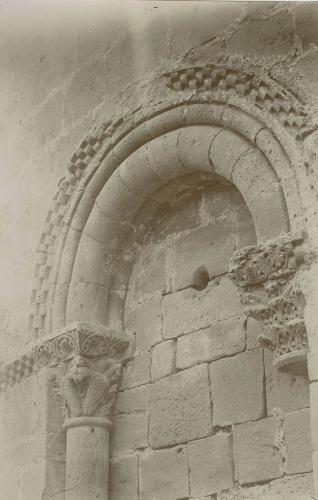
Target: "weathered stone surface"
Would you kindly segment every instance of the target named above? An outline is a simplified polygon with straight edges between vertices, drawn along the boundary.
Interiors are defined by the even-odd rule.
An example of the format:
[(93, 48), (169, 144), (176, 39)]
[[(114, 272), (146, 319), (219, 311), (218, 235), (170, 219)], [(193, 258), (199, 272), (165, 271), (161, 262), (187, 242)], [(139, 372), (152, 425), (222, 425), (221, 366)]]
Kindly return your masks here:
[(274, 479), (282, 476), (281, 463), (281, 456), (276, 441), (276, 424), (273, 416), (259, 421), (244, 423), (234, 427), (233, 436), (233, 443), (235, 470), (235, 478), (241, 484), (245, 484)]
[(253, 318), (249, 317), (247, 320), (246, 325), (246, 338), (247, 348), (248, 350), (256, 348), (261, 346), (261, 343), (259, 337), (268, 335), (268, 333), (263, 327), (262, 322), (259, 321)]
[[(98, 104), (105, 94), (106, 65), (104, 58), (100, 58), (84, 66), (73, 76), (67, 95), (66, 102), (66, 119), (70, 122), (75, 121), (78, 117), (78, 112), (82, 115), (88, 112)], [(94, 92), (90, 91), (89, 90), (93, 83), (91, 78), (93, 73), (97, 77), (94, 80)]]
[[(22, 471), (20, 482), (21, 480), (21, 486), (20, 486), (23, 497), (21, 498), (41, 498), (45, 492), (46, 480), (45, 475), (45, 471), (46, 465), (44, 459), (36, 463), (27, 464), (27, 468)], [(9, 498), (11, 498), (10, 495), (9, 493)]]
[(309, 379), (305, 376), (299, 375), (299, 376), (277, 370), (277, 368), (273, 367), (273, 356), (272, 351), (264, 350), (264, 355), (266, 378), (266, 393), (267, 409), (269, 414), (272, 414), (275, 408), (279, 408), (284, 411), (290, 411), (300, 409), (305, 407), (309, 407)]
[(138, 356), (133, 360), (128, 362), (123, 368), (122, 375), (122, 379), (120, 387), (122, 389), (126, 389), (149, 383), (150, 381), (150, 353), (146, 353)]
[(42, 147), (51, 140), (58, 135), (59, 130), (61, 126), (61, 122), (63, 118), (64, 98), (63, 93), (59, 90), (50, 97), (49, 99), (44, 105), (37, 116), (35, 121), (38, 132), (40, 146)]
[(306, 408), (304, 409), (285, 414), (285, 434), (287, 458), (286, 469), (287, 474), (292, 474), (304, 472), (312, 472), (312, 459), (311, 455), (312, 447), (311, 441), (310, 410)]
[(206, 170), (211, 172), (213, 168), (210, 163), (209, 158), (209, 154), (211, 143), (216, 134), (220, 133), (220, 129), (216, 127), (206, 126), (203, 125), (199, 127), (186, 127), (181, 130), (178, 142), (178, 155), (183, 165), (191, 170), (196, 169), (200, 171)]
[(318, 36), (316, 26), (317, 28), (318, 16), (317, 9), (315, 4), (305, 3), (300, 5), (295, 9), (296, 19), (296, 30), (302, 44), (303, 49), (307, 49), (311, 44), (318, 45)]
[(224, 491), (218, 495), (218, 500), (290, 500), (312, 500), (313, 486), (312, 475), (309, 474), (302, 475), (286, 476), (282, 478), (274, 480), (266, 484), (262, 485), (237, 487), (229, 491)]
[[(202, 180), (198, 174), (193, 174), (174, 181), (164, 186), (156, 194), (156, 198), (159, 202), (162, 196), (162, 204), (166, 199), (166, 204), (160, 206), (153, 221), (148, 225), (149, 233), (149, 241), (154, 243), (163, 241), (178, 234), (183, 231), (193, 229), (201, 224), (201, 220), (199, 211), (202, 195), (202, 190), (194, 191), (196, 187), (201, 186)], [(188, 194), (183, 196), (179, 199), (175, 199), (179, 190), (183, 190)], [(170, 186), (170, 195), (166, 192)]]
[(124, 458), (117, 461), (112, 461), (110, 469), (110, 495), (113, 500), (121, 500), (125, 499), (138, 500), (139, 496), (138, 489), (138, 456), (131, 456), (133, 457)]
[(118, 170), (115, 170), (106, 183), (96, 199), (96, 204), (100, 210), (106, 214), (109, 217), (117, 220), (119, 225), (122, 221), (126, 221), (130, 219), (129, 214), (133, 214), (137, 212), (142, 203), (142, 199), (131, 192), (123, 182), (119, 174)]
[(217, 320), (228, 319), (240, 315), (243, 311), (243, 307), (239, 299), (239, 295), (237, 289), (227, 277), (212, 281), (205, 289), (198, 291), (190, 288), (167, 295), (163, 299), (163, 316), (164, 320), (163, 329), (163, 336), (166, 338), (175, 338), (182, 334), (208, 327)]
[(229, 260), (234, 250), (234, 223), (230, 214), (224, 214), (222, 220), (214, 221), (207, 225), (195, 229), (190, 232), (181, 233), (172, 246), (172, 248), (176, 256), (176, 260), (172, 268), (172, 290), (179, 290), (192, 284), (193, 275), (198, 268), (202, 266), (207, 269), (210, 278), (227, 273), (229, 265)]
[(224, 357), (236, 354), (244, 350), (246, 346), (245, 334), (241, 320), (234, 320), (230, 322), (217, 322), (209, 328), (190, 333), (186, 335), (182, 336), (177, 339), (177, 368), (180, 369), (188, 367), (198, 363), (215, 360)]
[(161, 297), (155, 297), (135, 306), (130, 313), (128, 313), (125, 323), (125, 327), (131, 332), (136, 333), (136, 347), (138, 351), (147, 351), (149, 348), (162, 340), (161, 333), (162, 326), (161, 305)]
[(257, 62), (263, 61), (264, 62), (272, 63), (291, 53), (293, 49), (292, 24), (292, 18), (290, 14), (285, 11), (278, 14), (272, 19), (271, 17), (264, 20), (260, 19), (254, 19), (249, 22), (243, 22), (235, 34), (231, 38), (227, 46), (232, 51), (243, 56), (253, 58)]
[[(158, 134), (167, 134), (149, 159), (164, 183), (186, 169), (207, 167), (208, 139), (204, 144), (204, 163), (202, 159), (202, 137), (194, 122), (226, 128), (216, 138), (211, 151), (214, 166), (229, 179), (245, 145), (263, 146), (268, 131), (282, 143), (285, 166), (268, 139), (266, 150), (286, 196), (299, 188), (305, 211), (296, 203), (285, 203), (289, 211), (287, 225), (296, 226), (304, 215), (310, 241), (316, 241), (315, 150), (310, 164), (296, 127), (289, 126), (300, 119), (296, 103), (298, 95), (313, 118), (306, 123), (307, 132), (317, 121), (317, 5), (285, 5), (267, 2), (254, 5), (207, 2), (159, 2), (157, 7), (143, 2), (118, 8), (118, 19), (115, 23), (112, 8), (107, 7), (104, 17), (98, 7), (92, 17), (91, 9), (74, 3), (74, 12), (51, 15), (36, 9), (33, 17), (32, 8), (15, 16), (4, 4), (0, 22), (1, 50), (0, 142), (3, 160), (1, 167), (1, 235), (4, 242), (0, 250), (2, 284), (0, 292), (1, 360), (18, 353), (25, 340), (32, 268), (45, 212), (59, 177), (67, 177), (65, 166), (83, 137), (103, 120), (123, 118), (123, 127), (105, 142), (116, 141), (145, 114), (154, 114), (160, 123)], [(43, 397), (22, 383), (19, 388), (11, 388), (1, 402), (1, 447), (0, 498), (34, 500), (46, 495), (58, 500), (65, 496), (65, 487), (57, 481), (66, 474), (49, 460), (43, 467), (41, 462), (47, 445), (48, 452), (57, 461), (61, 458), (60, 409), (53, 409), (51, 394)], [(178, 178), (172, 190), (154, 194), (170, 205), (154, 243), (162, 243), (162, 258), (152, 247), (136, 275), (136, 302), (172, 291), (171, 268), (166, 268), (167, 244), (164, 238), (198, 227), (202, 215), (205, 225), (213, 212), (203, 214), (200, 191), (204, 199), (216, 200), (215, 193), (205, 192), (206, 179), (197, 180), (188, 186), (182, 209), (184, 183)], [(53, 313), (53, 325), (63, 324), (66, 305), (68, 319), (89, 319), (106, 322), (106, 293), (91, 283), (97, 281), (107, 287), (110, 283), (100, 274), (98, 262), (108, 250), (101, 248), (96, 261), (87, 246), (87, 258), (80, 262), (80, 285), (67, 294), (71, 273), (60, 272), (61, 286), (54, 297), (59, 300), (61, 315), (41, 302), (35, 323), (40, 329), (45, 312)], [(179, 310), (165, 315), (166, 326), (175, 313), (173, 323), (165, 331), (167, 339), (178, 337), (179, 346), (201, 328), (193, 338), (204, 342), (191, 345), (191, 357), (181, 368), (205, 361), (205, 332), (218, 318), (221, 305), (229, 315), (235, 301), (228, 289), (222, 288), (220, 304), (211, 295), (206, 301), (181, 298)], [(125, 178), (128, 188), (108, 193), (106, 208), (118, 217), (117, 228), (126, 223), (125, 216), (140, 201), (142, 221), (150, 220), (140, 195), (147, 193), (151, 179), (153, 188), (160, 185), (152, 175), (147, 177), (143, 145), (135, 142), (137, 132), (130, 143), (131, 151), (140, 147), (141, 170)], [(272, 372), (266, 364), (268, 414), (278, 407), (286, 413), (309, 405), (306, 380)], [(309, 474), (237, 489), (237, 497), (276, 500), (305, 500), (311, 491)], [(214, 62), (220, 64), (212, 94), (195, 89), (198, 79), (184, 82), (187, 89), (182, 93), (167, 89), (160, 75), (189, 65), (190, 60), (196, 66)], [(91, 179), (82, 180), (76, 191), (78, 198), (67, 214), (73, 213), (82, 194), (94, 204), (97, 186), (94, 179), (110, 175), (115, 162), (104, 161), (98, 166), (98, 153), (87, 170)], [(120, 415), (146, 415), (148, 386), (123, 391), (117, 400)], [(281, 217), (267, 217), (273, 198), (256, 195), (255, 223), (266, 228), (260, 237), (266, 237), (285, 227)], [(150, 358), (139, 358), (125, 367), (124, 387), (137, 386), (150, 380)], [(101, 210), (97, 209), (96, 219), (85, 234), (106, 243), (119, 235), (106, 221)], [(253, 244), (252, 217), (235, 221), (235, 246)], [(115, 493), (122, 500), (135, 497), (135, 461), (131, 460), (132, 486)], [(181, 254), (174, 280), (177, 287), (189, 284)], [(59, 228), (48, 225), (49, 269), (53, 262), (54, 241)], [(136, 347), (141, 353), (157, 344), (151, 337), (140, 335)], [(63, 262), (70, 258), (70, 271), (78, 236), (63, 248)], [(189, 498), (192, 493), (182, 490), (188, 479), (182, 474), (181, 488), (171, 494), (172, 500)], [(226, 80), (217, 81), (222, 72), (222, 61), (234, 70)], [(53, 221), (63, 216), (64, 206), (54, 203)], [(158, 494), (167, 499), (166, 487), (148, 493), (151, 500)], [(149, 483), (163, 478), (149, 467)], [(259, 346), (247, 331), (249, 350)], [(113, 303), (119, 325), (122, 311), (114, 299)], [(45, 487), (44, 480), (59, 487), (60, 493)], [(116, 273), (117, 284), (123, 272), (129, 277), (128, 266)], [(246, 186), (253, 175), (252, 168), (244, 174)], [(154, 142), (152, 125), (144, 136)], [(76, 222), (66, 218), (63, 230)], [(198, 262), (198, 254), (193, 244), (193, 261)], [(237, 94), (237, 87), (247, 94), (243, 99)], [(168, 161), (160, 165), (164, 148)], [(129, 117), (132, 109), (140, 109), (134, 118)], [(287, 448), (295, 443), (286, 435)], [(254, 450), (249, 446), (249, 458), (252, 463)], [(184, 98), (189, 100), (187, 106), (178, 106)], [(204, 241), (199, 254), (205, 258)], [(84, 209), (77, 221), (83, 224)], [(167, 114), (161, 112), (162, 107), (170, 108)], [(260, 85), (260, 77), (266, 81), (266, 86)], [(136, 235), (143, 228), (136, 224)], [(46, 443), (40, 441), (47, 431)], [(166, 476), (175, 471), (171, 465)], [(286, 164), (291, 177), (285, 176)], [(52, 281), (57, 277), (55, 264)], [(169, 135), (168, 128), (178, 130)], [(211, 81), (203, 84), (210, 89)], [(270, 85), (270, 75), (276, 80)]]
[(150, 414), (150, 443), (153, 448), (158, 448), (184, 442), (206, 436), (212, 433), (212, 429), (210, 399), (208, 383), (208, 369), (207, 365), (200, 365), (200, 366), (192, 368), (165, 378), (155, 383), (151, 387)]
[(152, 380), (157, 380), (168, 375), (170, 375), (175, 372), (176, 368), (176, 342), (173, 340), (167, 340), (158, 344), (152, 349), (151, 358), (151, 376)]
[(84, 282), (75, 282), (69, 290), (68, 301), (68, 309), (66, 319), (67, 323), (71, 323), (75, 321), (82, 321), (103, 323), (105, 318), (105, 310), (103, 310), (103, 305), (105, 304), (108, 293), (108, 289), (102, 285)]
[(113, 455), (117, 455), (123, 451), (134, 450), (147, 447), (148, 441), (148, 416), (145, 414), (138, 413), (140, 414), (135, 414), (119, 415), (114, 418), (114, 429), (111, 435), (111, 449)]
[[(216, 172), (223, 177), (230, 181), (231, 179), (233, 168), (238, 158), (252, 147), (250, 144), (237, 134), (234, 133), (227, 130), (222, 130), (213, 140), (210, 151), (210, 160)], [(229, 143), (233, 144), (231, 148), (227, 147)]]
[(130, 299), (133, 304), (137, 304), (146, 299), (154, 296), (159, 295), (165, 291), (166, 283), (165, 263), (166, 257), (166, 249), (164, 245), (160, 244), (150, 245), (143, 248), (142, 252), (138, 260), (135, 264), (131, 277), (129, 286), (130, 290)]
[(177, 498), (183, 498), (188, 497), (188, 472), (186, 456), (186, 450), (182, 447), (178, 447), (165, 450), (161, 450), (152, 452), (147, 452), (140, 458), (140, 491), (142, 500), (174, 500)]
[(150, 385), (143, 385), (132, 389), (119, 392), (117, 398), (114, 410), (114, 412), (119, 414), (124, 413), (133, 413), (144, 412), (148, 409), (149, 393)]
[(264, 376), (263, 357), (262, 349), (256, 349), (227, 359), (223, 359), (215, 361), (210, 365), (211, 387), (213, 406), (213, 424), (218, 426), (231, 424), (251, 420), (255, 420), (264, 416), (264, 394), (263, 380)]
[(220, 434), (193, 442), (188, 444), (188, 459), (190, 475), (190, 491), (193, 496), (201, 496), (216, 493), (222, 489), (230, 488), (234, 485), (233, 470), (232, 439), (229, 434)]

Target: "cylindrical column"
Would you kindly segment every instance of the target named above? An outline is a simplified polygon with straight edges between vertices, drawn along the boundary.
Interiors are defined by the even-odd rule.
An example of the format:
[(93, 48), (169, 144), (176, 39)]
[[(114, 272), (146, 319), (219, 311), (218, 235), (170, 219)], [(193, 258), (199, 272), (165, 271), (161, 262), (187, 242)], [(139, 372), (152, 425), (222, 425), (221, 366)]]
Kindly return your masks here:
[(318, 308), (318, 264), (313, 264), (305, 280), (304, 280), (302, 289), (304, 293), (306, 301), (306, 305), (304, 313), (304, 318), (308, 337), (309, 351), (307, 355), (308, 369), (308, 373), (310, 384), (310, 401), (311, 423), (312, 447), (313, 474), (314, 486), (314, 494), (318, 496), (318, 316), (317, 312)]
[(109, 464), (109, 430), (112, 424), (107, 420), (102, 418), (92, 417), (78, 417), (67, 420), (64, 425), (66, 432), (66, 485), (65, 500), (108, 500)]
[(44, 358), (44, 366), (48, 364), (47, 359), (53, 364), (51, 377), (56, 395), (63, 411), (65, 419), (63, 427), (66, 432), (66, 463), (65, 500), (108, 500), (109, 456), (109, 431), (112, 425), (110, 420), (117, 393), (121, 372), (123, 355), (129, 344), (128, 340), (104, 334), (104, 327), (100, 328), (103, 334), (86, 324), (75, 324), (56, 338), (50, 339), (37, 347), (36, 355), (40, 362)]

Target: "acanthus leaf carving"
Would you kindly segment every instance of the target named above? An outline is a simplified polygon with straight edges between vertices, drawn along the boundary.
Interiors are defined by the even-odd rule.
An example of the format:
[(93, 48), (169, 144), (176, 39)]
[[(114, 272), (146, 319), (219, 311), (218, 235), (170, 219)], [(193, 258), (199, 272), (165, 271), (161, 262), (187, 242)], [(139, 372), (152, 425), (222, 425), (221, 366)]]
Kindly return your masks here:
[(297, 279), (297, 274), (302, 266), (306, 266), (308, 262), (304, 248), (304, 235), (285, 234), (280, 237), (262, 244), (244, 248), (234, 253), (230, 265), (230, 277), (241, 291), (241, 302), (247, 306), (246, 315), (260, 321), (270, 334), (258, 337), (261, 345), (274, 351), (274, 364), (281, 369), (291, 369), (296, 373), (303, 373), (308, 346), (307, 335), (304, 320), (305, 301)]
[(56, 336), (46, 340), (34, 347), (33, 354), (38, 370), (44, 367), (50, 369), (53, 386), (58, 401), (64, 413), (65, 419), (72, 419), (78, 417), (98, 417), (103, 419), (110, 420), (117, 393), (125, 352), (130, 343), (128, 338), (116, 337), (113, 332), (104, 327), (82, 323), (75, 323)]

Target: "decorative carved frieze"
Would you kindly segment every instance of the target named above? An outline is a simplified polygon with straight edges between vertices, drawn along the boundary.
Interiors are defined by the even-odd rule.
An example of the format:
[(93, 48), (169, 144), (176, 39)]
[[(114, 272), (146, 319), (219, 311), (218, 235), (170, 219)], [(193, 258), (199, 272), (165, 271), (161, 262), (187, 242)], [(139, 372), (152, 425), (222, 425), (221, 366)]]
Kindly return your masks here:
[(276, 295), (279, 290), (279, 285), (287, 282), (296, 272), (299, 265), (304, 262), (304, 254), (301, 246), (304, 240), (304, 235), (293, 235), (289, 234), (263, 244), (246, 247), (235, 252), (230, 262), (230, 278), (241, 288), (251, 287), (257, 285), (264, 284), (268, 295), (272, 294)]
[(308, 347), (307, 335), (303, 317), (304, 315), (305, 301), (302, 293), (297, 283), (297, 271), (306, 264), (307, 258), (304, 248), (304, 235), (287, 234), (263, 244), (247, 247), (235, 252), (230, 263), (230, 279), (242, 290), (241, 299), (242, 303), (248, 305), (246, 312), (247, 316), (262, 322), (264, 326), (268, 328), (269, 336), (258, 338), (264, 347), (274, 350), (274, 364), (281, 369), (291, 370), (295, 373), (304, 373), (306, 361), (306, 351)]
[(35, 370), (35, 361), (32, 353), (26, 353), (19, 358), (5, 366), (0, 368), (0, 392), (2, 392), (9, 388), (14, 386), (22, 381), (32, 375)]
[[(104, 377), (108, 396), (103, 408), (110, 408), (112, 391), (115, 391), (115, 382), (120, 374), (121, 364), (129, 343), (129, 339), (115, 336), (117, 332), (109, 331), (106, 327), (77, 322), (59, 332), (55, 335), (36, 344), (30, 352), (24, 354), (19, 358), (0, 369), (0, 393), (28, 378), (35, 372), (45, 368), (57, 369), (56, 380), (60, 380), (64, 377), (72, 377), (76, 372), (75, 367), (76, 363), (87, 365), (87, 369), (92, 371), (92, 379), (100, 380)], [(64, 381), (61, 387), (65, 387)], [(102, 376), (95, 374), (99, 372)]]
[(255, 105), (275, 116), (284, 126), (295, 130), (300, 137), (306, 125), (307, 117), (307, 113), (303, 107), (288, 93), (272, 83), (271, 85), (251, 71), (247, 72), (238, 71), (237, 69), (218, 64), (212, 63), (202, 66), (185, 68), (164, 74), (168, 88), (178, 91), (183, 91), (188, 89), (193, 90), (205, 91), (218, 90), (233, 91), (241, 97), (249, 96), (253, 99)]
[[(84, 356), (89, 358), (106, 356), (111, 357), (121, 356), (128, 346), (128, 341), (109, 335), (104, 327), (96, 327), (83, 323), (75, 323), (59, 335), (48, 339), (36, 345), (33, 350), (34, 358), (38, 369), (55, 365), (60, 362), (74, 357), (78, 355)], [(100, 334), (98, 330), (104, 330)]]

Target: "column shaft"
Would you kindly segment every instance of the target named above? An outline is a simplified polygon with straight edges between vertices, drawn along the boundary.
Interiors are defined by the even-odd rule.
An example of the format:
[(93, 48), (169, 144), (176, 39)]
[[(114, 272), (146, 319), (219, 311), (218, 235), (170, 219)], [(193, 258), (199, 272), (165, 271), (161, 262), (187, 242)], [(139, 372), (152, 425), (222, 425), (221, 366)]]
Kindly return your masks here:
[(105, 427), (89, 425), (72, 427), (67, 429), (66, 464), (66, 500), (108, 500), (109, 464), (109, 430)]

